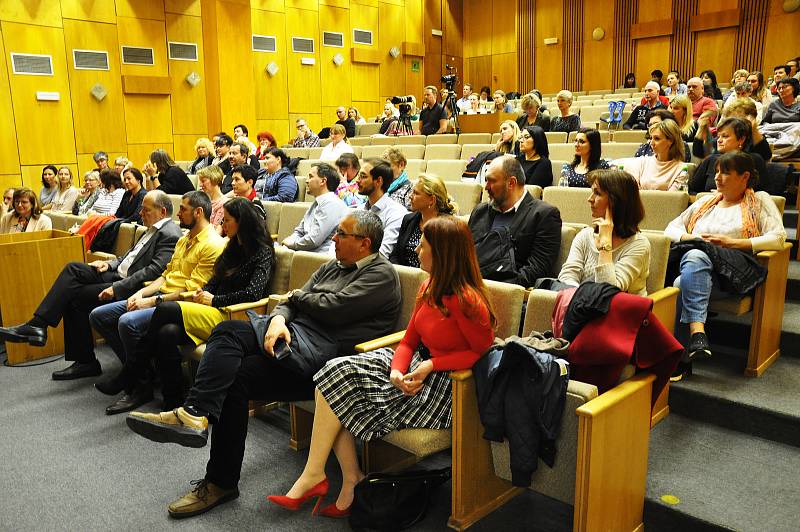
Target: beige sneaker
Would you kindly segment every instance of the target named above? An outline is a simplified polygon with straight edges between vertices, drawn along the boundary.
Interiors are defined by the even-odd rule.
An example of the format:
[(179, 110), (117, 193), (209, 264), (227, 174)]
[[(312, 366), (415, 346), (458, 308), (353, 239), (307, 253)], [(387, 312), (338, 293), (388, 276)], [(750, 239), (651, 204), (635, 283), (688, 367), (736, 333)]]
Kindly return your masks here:
[(161, 443), (169, 442), (192, 448), (199, 448), (206, 445), (208, 437), (208, 418), (200, 416), (192, 416), (181, 407), (172, 411), (157, 413), (133, 412), (128, 415), (126, 422), (130, 429), (149, 440)]
[(194, 489), (179, 499), (173, 502), (168, 506), (168, 510), (170, 517), (178, 519), (198, 515), (206, 512), (219, 505), (239, 497), (239, 492), (237, 488), (229, 490), (225, 490), (219, 487), (205, 479), (192, 481), (191, 484), (196, 486)]

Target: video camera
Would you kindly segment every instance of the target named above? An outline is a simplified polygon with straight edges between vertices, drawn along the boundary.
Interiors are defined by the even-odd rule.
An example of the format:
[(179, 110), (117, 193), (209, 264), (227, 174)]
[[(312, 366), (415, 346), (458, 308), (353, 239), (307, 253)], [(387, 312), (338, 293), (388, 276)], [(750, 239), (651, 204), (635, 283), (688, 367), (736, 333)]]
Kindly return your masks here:
[(448, 71), (448, 74), (444, 75), (440, 78), (441, 82), (444, 84), (447, 91), (454, 91), (455, 86), (458, 80), (457, 74), (455, 72), (455, 67), (445, 63), (445, 67)]
[(401, 116), (404, 116), (409, 114), (411, 110), (411, 104), (415, 103), (415, 98), (409, 94), (408, 96), (395, 96), (390, 99), (391, 103), (397, 105)]

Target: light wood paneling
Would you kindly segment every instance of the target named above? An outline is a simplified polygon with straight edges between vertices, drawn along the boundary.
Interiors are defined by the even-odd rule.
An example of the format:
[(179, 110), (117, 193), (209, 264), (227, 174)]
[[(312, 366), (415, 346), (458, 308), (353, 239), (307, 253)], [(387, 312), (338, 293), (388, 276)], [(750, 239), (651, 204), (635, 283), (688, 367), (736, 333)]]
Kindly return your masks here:
[(422, 0), (423, 4), (423, 33), (425, 41), (426, 57), (424, 75), (424, 85), (431, 85), (440, 86), (439, 80), (443, 69), (444, 62), (442, 58), (443, 43), (441, 37), (432, 35), (432, 30), (442, 30), (442, 0)]
[[(169, 60), (169, 70), (171, 90), (171, 106), (173, 121), (173, 134), (203, 134), (208, 131), (206, 107), (206, 93), (201, 84), (206, 83), (203, 67), (204, 61), (202, 34), (202, 23), (200, 17), (166, 14), (166, 31), (168, 40), (178, 42), (193, 43), (197, 44), (198, 52), (198, 61)], [(200, 85), (192, 87), (185, 79), (192, 71), (200, 75), (201, 79)]]
[(735, 69), (733, 62), (734, 46), (735, 48), (737, 29), (728, 28), (719, 30), (699, 32), (696, 35), (696, 46), (694, 68), (694, 73), (698, 74), (703, 70), (714, 70), (720, 82), (730, 78), (730, 76)]
[(386, 96), (406, 94), (404, 75), (404, 63), (402, 55), (394, 59), (388, 52), (393, 47), (401, 49), (405, 34), (402, 22), (404, 9), (400, 6), (381, 3), (379, 9), (380, 30), (377, 36), (378, 49), (381, 55), (382, 62), (380, 68), (380, 94)]
[(638, 0), (638, 4), (637, 17), (636, 21), (640, 23), (667, 19), (671, 17), (672, 7), (671, 9), (672, 1), (658, 2), (648, 2), (645, 0)]
[(348, 9), (350, 6), (350, 0), (319, 0), (320, 7), (324, 6), (337, 7)]
[(268, 131), (274, 136), (279, 146), (290, 142), (291, 139), (296, 135), (296, 131), (294, 122), (290, 123), (288, 119), (268, 120), (259, 120), (256, 121), (256, 128), (251, 133), (252, 139), (254, 143), (258, 143), (256, 136), (259, 131)]
[(442, 29), (444, 33), (442, 54), (445, 56), (451, 56), (463, 58), (464, 54), (463, 47), (463, 5), (461, 1), (454, 1), (442, 0)]
[(464, 54), (465, 58), (471, 58), (491, 55), (492, 51), (492, 39), (493, 25), (487, 23), (487, 19), (493, 16), (491, 4), (481, 0), (464, 0)]
[[(492, 58), (489, 54), (485, 56), (465, 58), (464, 80), (472, 84), (475, 90), (479, 90), (482, 85), (491, 85), (492, 75)], [(461, 97), (460, 90), (458, 96)]]
[[(256, 118), (255, 101), (255, 82), (251, 65), (247, 65), (247, 60), (252, 58), (252, 41), (247, 29), (251, 27), (251, 10), (219, 0), (216, 14), (219, 63), (219, 89), (221, 97), (220, 113), (222, 130), (231, 131), (236, 123), (253, 124)], [(211, 105), (210, 99), (206, 105)]]
[(536, 39), (535, 28), (535, 0), (518, 0), (517, 7), (517, 42), (518, 64), (518, 87), (521, 92), (526, 92), (535, 87), (535, 72), (533, 59), (535, 56), (535, 43)]
[[(538, 0), (535, 4), (536, 9), (535, 46), (535, 77), (537, 88), (544, 93), (556, 92), (562, 88), (563, 78), (563, 38), (562, 34), (563, 6), (562, 0)], [(560, 43), (553, 45), (545, 45), (543, 40), (547, 38), (558, 38)]]
[[(613, 1), (603, 9), (588, 9), (584, 14), (583, 45), (583, 90), (595, 90), (611, 88), (616, 85), (611, 68), (608, 68), (609, 59), (613, 57), (613, 48), (615, 36), (615, 29), (614, 20), (615, 14)], [(595, 41), (591, 35), (595, 27), (603, 28), (605, 35), (601, 41)], [(598, 68), (601, 64), (604, 68)]]
[(159, 143), (172, 143), (172, 126), (170, 100), (170, 96), (146, 95), (126, 95), (124, 98), (126, 131), (128, 144)]
[(116, 6), (116, 12), (118, 17), (130, 17), (140, 19), (164, 20), (164, 0), (115, 0)]
[(0, 121), (0, 151), (3, 155), (0, 159), (0, 174), (11, 175), (6, 181), (0, 181), (5, 188), (11, 184), (21, 184), (12, 179), (19, 179), (18, 175), (20, 171), (19, 164), (19, 156), (17, 144), (17, 136), (15, 128), (14, 113), (9, 82), (9, 77), (6, 63), (9, 59), (4, 46), (4, 35), (2, 31), (2, 25), (0, 25), (0, 115), (6, 119)]
[[(337, 120), (336, 110), (339, 106), (322, 106), (321, 121), (322, 121), (321, 126), (323, 128), (332, 126)], [(349, 106), (345, 106), (346, 109)]]
[(16, 22), (20, 23), (46, 26), (61, 27), (61, 10), (59, 0), (38, 0), (34, 1), (14, 0), (3, 0), (0, 4), (0, 21)]
[[(87, 172), (95, 169), (96, 165), (93, 159), (94, 152), (89, 153), (77, 154), (77, 163), (78, 171), (75, 177), (75, 186), (83, 186), (84, 181), (82, 176)], [(127, 153), (115, 153), (107, 152), (109, 155), (109, 161), (113, 166), (113, 162), (118, 156), (123, 155), (127, 157)], [(133, 165), (141, 168), (142, 160), (137, 165), (135, 160)]]
[(769, 8), (769, 3), (762, 0), (742, 0), (742, 25), (737, 34), (737, 41), (735, 45), (734, 68), (744, 68), (750, 71), (759, 69), (764, 52)]
[[(45, 164), (50, 161), (75, 162), (75, 144), (70, 91), (66, 62), (63, 29), (19, 24), (3, 22), (1, 26), (7, 54), (13, 52), (51, 55), (54, 76), (19, 75), (9, 74), (16, 132), (19, 140), (20, 164)], [(59, 92), (60, 101), (36, 101), (36, 91)]]
[(690, 31), (690, 24), (696, 4), (696, 0), (673, 0), (673, 7), (672, 16), (674, 22), (672, 44), (670, 55), (670, 70), (675, 70), (680, 74), (682, 79), (688, 79), (692, 74), (692, 69), (694, 57), (694, 52), (696, 43), (695, 38), (696, 34)]
[(492, 48), (491, 53), (495, 55), (505, 53), (516, 53), (517, 49), (516, 28), (513, 15), (516, 7), (516, 0), (493, 0), (492, 5)]
[(18, 187), (22, 185), (22, 180), (20, 174), (0, 174), (0, 191), (4, 192), (7, 188)]
[[(202, 135), (179, 135), (175, 134), (173, 138), (174, 153), (172, 155), (175, 160), (194, 160), (197, 156), (194, 147), (197, 140)], [(254, 143), (255, 141), (255, 131), (251, 132)]]
[(153, 48), (154, 66), (121, 64), (121, 75), (148, 76), (168, 76), (165, 27), (163, 20), (163, 7), (162, 9), (161, 20), (149, 20), (126, 17), (117, 17), (117, 25), (118, 41), (120, 46), (129, 46)]
[[(517, 53), (505, 53), (492, 56), (492, 79), (489, 85), (493, 90), (500, 89), (509, 92), (517, 89), (518, 85), (517, 76)], [(480, 90), (480, 86), (475, 86), (476, 90)]]
[[(101, 147), (105, 151), (126, 151), (125, 131), (121, 123), (124, 117), (123, 99), (120, 72), (119, 47), (117, 41), (117, 31), (113, 25), (77, 20), (65, 19), (64, 24), (64, 35), (69, 61), (69, 76), (72, 98), (72, 112), (74, 121), (76, 149), (78, 153), (93, 152)], [(110, 71), (88, 70), (75, 70), (72, 60), (72, 49), (108, 51)], [(90, 93), (95, 84), (101, 84), (107, 91), (106, 97), (98, 102)]]
[[(670, 68), (669, 64), (670, 56), (670, 44), (671, 40), (670, 36), (665, 36), (635, 40), (636, 54), (636, 66), (635, 71), (637, 83), (641, 88), (650, 78), (650, 72), (655, 69), (660, 69), (665, 73), (665, 77)], [(618, 82), (620, 86), (623, 83)]]
[[(269, 119), (286, 119), (288, 115), (288, 79), (287, 46), (286, 33), (280, 29), (285, 27), (285, 15), (281, 13), (262, 11), (253, 9), (251, 13), (251, 22), (254, 34), (276, 36), (276, 52), (252, 52), (256, 97), (256, 115), (258, 120)], [(265, 70), (269, 62), (275, 62), (278, 67), (278, 71), (275, 76), (270, 76)]]
[(133, 144), (129, 144), (128, 149), (128, 157), (137, 168), (141, 168), (149, 158), (150, 154), (156, 149), (162, 149), (174, 157), (174, 148), (172, 142), (168, 143), (155, 143)]
[[(288, 71), (289, 113), (319, 113), (321, 106), (319, 36), (319, 30), (318, 13), (301, 9), (289, 8), (287, 0), (286, 19), (286, 32)], [(315, 52), (311, 54), (292, 53), (291, 48), (291, 40), (292, 36), (311, 38), (315, 40)], [(301, 57), (313, 57), (317, 62), (313, 65), (301, 65)]]
[(364, 118), (369, 122), (382, 111), (384, 103), (385, 98), (377, 102), (369, 101), (354, 101), (353, 104), (359, 111)]
[(138, 76), (122, 75), (122, 88), (123, 94), (146, 95), (171, 95), (171, 85), (170, 78), (166, 76)]
[(770, 0), (769, 16), (767, 21), (766, 38), (763, 55), (762, 70), (766, 77), (772, 74), (774, 65), (785, 63), (790, 57), (798, 55), (800, 48), (800, 34), (797, 30), (799, 16), (797, 12), (790, 14), (785, 13), (782, 8), (782, 0)]
[(75, 19), (94, 22), (116, 23), (116, 14), (114, 2), (109, 1), (87, 0), (61, 0), (61, 14), (64, 19)]
[(165, 13), (179, 14), (197, 16), (201, 16), (202, 13), (201, 8), (201, 0), (165, 0), (164, 5), (164, 9)]
[(580, 90), (583, 84), (582, 76), (583, 72), (583, 46), (582, 37), (584, 21), (583, 17), (584, 13), (583, 0), (565, 0), (564, 4), (563, 29), (563, 78), (562, 83), (564, 88), (574, 91)]
[(284, 0), (251, 0), (251, 7), (255, 9), (276, 12), (285, 12)]
[[(32, 165), (28, 166), (21, 166), (22, 185), (30, 188), (35, 191), (37, 195), (42, 188), (41, 176), (44, 165)], [(73, 183), (77, 183), (78, 167), (77, 163), (68, 163), (52, 161), (46, 164), (52, 164), (59, 168), (66, 165), (71, 171), (73, 175)]]
[[(351, 98), (351, 60), (349, 50), (351, 45), (350, 14), (348, 9), (319, 5), (319, 32), (316, 37), (316, 42), (319, 47), (321, 102), (323, 106), (349, 105)], [(342, 33), (344, 44), (342, 48), (322, 46), (322, 35), (325, 31)], [(340, 53), (345, 60), (339, 67), (333, 61), (333, 57)]]
[(318, 9), (318, 4), (317, 0), (285, 0), (285, 5), (287, 9), (299, 9), (315, 11)]

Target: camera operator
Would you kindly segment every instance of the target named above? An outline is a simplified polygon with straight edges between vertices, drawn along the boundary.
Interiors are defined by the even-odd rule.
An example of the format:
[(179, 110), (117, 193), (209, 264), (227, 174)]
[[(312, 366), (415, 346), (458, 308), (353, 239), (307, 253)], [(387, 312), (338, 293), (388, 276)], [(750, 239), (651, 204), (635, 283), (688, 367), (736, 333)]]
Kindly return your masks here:
[(420, 114), (420, 122), (421, 124), (420, 131), (422, 135), (442, 134), (447, 132), (448, 121), (448, 117), (447, 113), (441, 104), (437, 103), (437, 95), (438, 89), (434, 86), (428, 86), (424, 88), (423, 108)]

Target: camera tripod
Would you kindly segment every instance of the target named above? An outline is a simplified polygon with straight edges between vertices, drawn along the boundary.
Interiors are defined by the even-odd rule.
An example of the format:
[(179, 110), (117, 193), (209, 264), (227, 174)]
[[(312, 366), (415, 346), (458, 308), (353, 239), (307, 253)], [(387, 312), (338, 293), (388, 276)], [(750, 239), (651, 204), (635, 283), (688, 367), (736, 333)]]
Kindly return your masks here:
[(413, 128), (411, 122), (411, 118), (409, 114), (401, 112), (400, 116), (396, 120), (396, 126), (393, 130), (392, 135), (395, 136), (413, 135), (414, 133)]
[(458, 117), (460, 111), (456, 103), (457, 99), (455, 93), (451, 87), (447, 87), (447, 96), (443, 103), (444, 109), (450, 112), (450, 117), (453, 123), (455, 133), (458, 135), (460, 134), (460, 127)]

